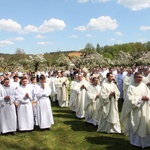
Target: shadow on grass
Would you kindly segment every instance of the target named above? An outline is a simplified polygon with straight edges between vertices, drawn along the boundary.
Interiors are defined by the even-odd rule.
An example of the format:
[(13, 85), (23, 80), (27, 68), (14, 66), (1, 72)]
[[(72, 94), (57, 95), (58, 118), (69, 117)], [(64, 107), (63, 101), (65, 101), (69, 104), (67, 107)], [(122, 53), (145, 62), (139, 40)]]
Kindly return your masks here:
[[(63, 110), (62, 108), (59, 110), (53, 110), (53, 112), (60, 113), (70, 113), (70, 111), (68, 110)], [(68, 108), (67, 107), (67, 109), (68, 109)]]
[(71, 121), (64, 121), (64, 124), (69, 125), (73, 131), (83, 131), (92, 132), (96, 132), (97, 128), (97, 127), (94, 126), (94, 125), (86, 123), (84, 120), (75, 120)]
[(74, 119), (75, 119), (75, 116), (74, 116), (70, 114), (53, 114), (54, 119), (55, 117), (59, 118), (57, 117), (61, 118)]
[[(138, 150), (142, 148), (136, 147), (131, 145), (129, 141), (126, 141), (126, 140), (122, 138), (112, 137), (105, 136), (101, 135), (103, 136), (93, 137), (86, 137), (84, 138), (88, 141), (87, 142), (98, 145), (102, 145), (102, 146), (106, 145), (106, 148), (104, 149), (111, 150)], [(115, 136), (114, 133), (113, 136)], [(118, 136), (117, 134), (116, 136)], [(147, 147), (146, 149), (148, 149)]]

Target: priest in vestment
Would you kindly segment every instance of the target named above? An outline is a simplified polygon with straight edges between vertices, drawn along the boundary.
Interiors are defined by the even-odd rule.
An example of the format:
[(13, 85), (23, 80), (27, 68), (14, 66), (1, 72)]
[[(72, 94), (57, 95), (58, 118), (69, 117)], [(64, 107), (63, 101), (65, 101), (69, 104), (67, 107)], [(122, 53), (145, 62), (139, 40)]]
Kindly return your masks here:
[(96, 126), (97, 125), (96, 116), (97, 112), (96, 107), (98, 105), (99, 101), (99, 99), (101, 87), (98, 83), (99, 83), (99, 81), (98, 77), (93, 77), (92, 80), (92, 84), (90, 84), (87, 88), (85, 103), (84, 109), (85, 111), (85, 116), (86, 122), (90, 123)]
[(69, 104), (68, 99), (68, 92), (69, 82), (68, 78), (64, 76), (64, 71), (61, 71), (61, 74), (59, 71), (58, 74), (60, 74), (57, 79), (57, 84), (56, 82), (57, 90), (57, 97), (58, 103), (60, 107), (68, 107)]
[(132, 83), (134, 79), (133, 78), (133, 72), (131, 68), (129, 69), (128, 70), (128, 71), (126, 75), (123, 80), (123, 97), (125, 101), (125, 99), (126, 93), (129, 85)]
[(28, 81), (29, 80), (25, 77), (24, 76), (21, 80), (21, 85), (16, 89), (16, 93), (15, 94), (18, 105), (17, 111), (18, 117), (18, 130), (23, 131), (29, 131), (34, 129), (34, 117), (32, 104), (31, 101), (32, 103), (33, 94), (33, 90), (29, 84), (27, 83)]
[(77, 118), (78, 118), (80, 119), (85, 117), (85, 113), (84, 108), (85, 102), (86, 90), (89, 85), (89, 82), (88, 82), (84, 79), (82, 74), (79, 74), (78, 78), (79, 78), (78, 84), (76, 85), (75, 90), (77, 93), (77, 98), (75, 104), (75, 109)]
[(145, 83), (142, 83), (142, 75), (140, 72), (136, 72), (134, 75), (134, 81), (128, 88), (126, 98), (124, 102), (120, 120), (123, 125), (124, 129), (124, 133), (129, 137), (130, 142), (132, 145), (144, 148), (146, 147), (150, 147), (150, 92), (148, 88)]
[(98, 122), (98, 127), (97, 131), (99, 132), (114, 133), (121, 133), (120, 121), (119, 118), (118, 105), (118, 101), (120, 94), (120, 93), (116, 85), (113, 81), (113, 77), (112, 73), (107, 73), (106, 78), (107, 76), (107, 79), (105, 83), (103, 83), (100, 94), (100, 101), (99, 99), (100, 105), (98, 106), (100, 106), (98, 110), (99, 114), (97, 114)]
[(70, 99), (69, 106), (70, 110), (74, 111), (75, 113), (75, 104), (77, 97), (77, 91), (76, 93), (75, 89), (78, 84), (78, 74), (75, 74), (74, 79), (75, 80), (71, 81), (70, 88)]
[(7, 78), (4, 79), (4, 84), (0, 91), (0, 99), (4, 101), (0, 104), (1, 118), (0, 116), (1, 131), (2, 133), (15, 132), (17, 128), (17, 121), (15, 105), (14, 103), (15, 99), (15, 88), (12, 86), (10, 86), (10, 80)]
[(148, 67), (145, 67), (143, 70), (142, 76), (143, 76), (142, 82), (145, 83), (148, 87), (150, 90), (150, 72)]

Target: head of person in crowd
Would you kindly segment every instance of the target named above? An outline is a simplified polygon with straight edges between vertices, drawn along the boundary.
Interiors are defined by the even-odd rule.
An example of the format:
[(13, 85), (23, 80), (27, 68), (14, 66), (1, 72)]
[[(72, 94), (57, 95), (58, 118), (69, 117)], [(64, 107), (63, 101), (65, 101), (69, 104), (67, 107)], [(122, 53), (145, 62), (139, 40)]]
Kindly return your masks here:
[(46, 84), (46, 77), (44, 75), (40, 75), (39, 81), (42, 87), (43, 89), (44, 87), (45, 82)]
[(88, 69), (84, 67), (82, 70), (84, 78), (85, 77), (88, 75)]
[(4, 78), (9, 78), (10, 75), (9, 72), (7, 72), (4, 74)]
[(79, 74), (77, 72), (74, 77), (74, 80), (76, 81), (80, 80), (78, 78)]
[(41, 74), (43, 75), (40, 75), (40, 82), (46, 82), (46, 78), (45, 75)]
[(143, 73), (145, 76), (149, 75), (150, 72), (148, 67), (144, 67), (146, 68), (143, 68)]
[(142, 74), (143, 73), (143, 69), (139, 68), (138, 71), (139, 72)]
[(48, 73), (48, 77), (51, 77), (52, 76), (52, 72), (50, 70)]
[(79, 81), (82, 81), (83, 79), (83, 75), (80, 73), (78, 76)]
[(136, 72), (134, 75), (134, 82), (138, 84), (140, 84), (142, 82), (143, 76), (142, 78), (142, 73), (140, 72)]
[(61, 75), (61, 71), (58, 71), (57, 74), (58, 79), (60, 76), (61, 78), (62, 73)]
[(129, 68), (128, 70), (128, 74), (130, 77), (133, 73), (133, 72), (132, 68)]
[(117, 74), (120, 74), (121, 72), (120, 68), (117, 68)]
[(13, 78), (15, 76), (15, 72), (11, 72), (10, 77), (11, 78)]
[(26, 86), (28, 83), (28, 79), (26, 77), (22, 77), (20, 81), (20, 83), (22, 86)]
[(19, 82), (19, 78), (16, 74), (13, 78), (14, 80), (14, 82)]
[(32, 84), (36, 84), (37, 80), (36, 81), (36, 77), (31, 77), (31, 82)]
[(10, 86), (10, 82), (9, 78), (5, 78), (3, 82), (4, 82), (3, 85), (3, 86), (8, 87)]
[(107, 76), (107, 81), (111, 82), (115, 79), (114, 78), (112, 73), (107, 73), (106, 78)]
[(92, 84), (95, 86), (97, 86), (99, 82), (99, 81), (98, 77), (93, 77), (92, 80)]
[(64, 77), (65, 75), (65, 71), (63, 69), (61, 72), (61, 77)]
[(113, 69), (111, 68), (109, 68), (109, 73), (113, 74)]

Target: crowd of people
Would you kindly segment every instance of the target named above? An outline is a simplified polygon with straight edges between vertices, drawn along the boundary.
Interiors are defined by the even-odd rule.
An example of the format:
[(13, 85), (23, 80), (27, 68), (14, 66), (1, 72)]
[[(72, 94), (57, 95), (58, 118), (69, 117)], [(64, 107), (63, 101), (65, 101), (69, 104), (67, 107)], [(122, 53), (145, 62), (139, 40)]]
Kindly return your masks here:
[[(0, 86), (0, 133), (14, 132), (18, 129), (20, 131), (29, 131), (34, 129), (34, 125), (38, 125), (42, 129), (52, 128), (51, 127), (54, 123), (51, 105), (51, 102), (57, 102), (60, 107), (69, 107), (70, 110), (74, 112), (77, 118), (81, 119), (85, 119), (86, 122), (97, 126), (97, 132), (114, 133), (124, 133), (129, 136), (129, 140), (132, 145), (144, 148), (146, 147), (150, 147), (150, 68), (147, 66), (136, 67), (134, 66), (129, 68), (119, 67), (110, 68), (104, 67), (94, 67), (88, 70), (87, 68), (75, 68), (68, 70), (52, 70), (45, 72), (36, 71), (33, 75), (32, 73), (8, 72), (0, 76), (1, 85)], [(118, 109), (118, 101), (122, 101), (123, 105), (120, 116)], [(123, 129), (121, 129), (121, 124), (123, 125)], [(51, 101), (49, 99), (51, 96)]]

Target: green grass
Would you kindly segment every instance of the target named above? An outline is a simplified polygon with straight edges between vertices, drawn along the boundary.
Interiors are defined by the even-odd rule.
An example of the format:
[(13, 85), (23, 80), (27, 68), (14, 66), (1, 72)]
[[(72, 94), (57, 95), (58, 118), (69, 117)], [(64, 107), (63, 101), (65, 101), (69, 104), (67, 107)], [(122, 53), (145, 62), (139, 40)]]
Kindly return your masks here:
[(56, 103), (52, 103), (53, 112), (55, 124), (52, 126), (51, 130), (45, 130), (41, 131), (38, 127), (35, 127), (35, 130), (31, 132), (16, 132), (14, 136), (9, 134), (5, 135), (0, 135), (0, 150), (132, 150), (141, 149), (139, 148), (133, 147), (129, 142), (126, 136), (122, 134), (105, 134), (96, 132), (97, 128), (90, 124), (85, 123), (84, 119), (80, 120), (76, 118), (74, 113), (69, 110), (69, 108), (60, 108)]

